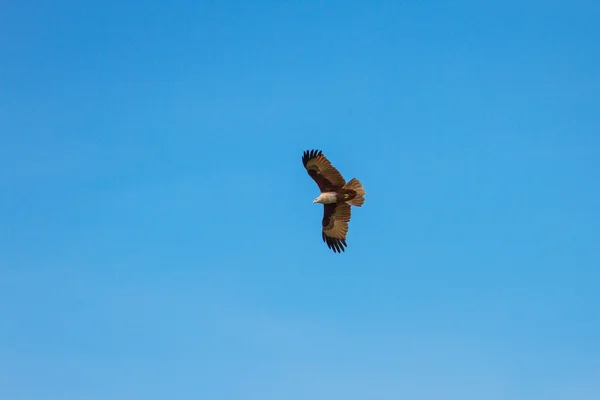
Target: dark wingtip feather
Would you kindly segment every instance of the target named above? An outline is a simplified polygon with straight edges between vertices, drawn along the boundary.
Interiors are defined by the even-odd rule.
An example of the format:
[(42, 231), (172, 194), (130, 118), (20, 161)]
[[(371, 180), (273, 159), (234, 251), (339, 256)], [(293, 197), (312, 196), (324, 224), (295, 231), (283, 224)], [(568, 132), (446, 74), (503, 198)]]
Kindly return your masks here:
[(314, 150), (305, 150), (303, 154), (302, 159), (303, 165), (306, 165), (307, 162), (312, 159), (322, 154), (322, 151), (313, 149)]
[(336, 253), (346, 252), (345, 251), (345, 247), (347, 247), (347, 243), (346, 243), (345, 239), (339, 239), (333, 238), (326, 236), (323, 231), (322, 235), (323, 241), (327, 244), (328, 248), (332, 250)]

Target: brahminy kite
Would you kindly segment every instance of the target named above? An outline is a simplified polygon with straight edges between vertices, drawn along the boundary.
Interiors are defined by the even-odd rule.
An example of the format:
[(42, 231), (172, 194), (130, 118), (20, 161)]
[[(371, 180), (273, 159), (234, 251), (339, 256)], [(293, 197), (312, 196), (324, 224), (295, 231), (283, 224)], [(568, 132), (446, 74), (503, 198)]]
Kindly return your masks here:
[(345, 251), (348, 228), (348, 224), (351, 218), (351, 206), (361, 207), (364, 202), (365, 191), (360, 181), (353, 177), (347, 184), (339, 172), (323, 154), (321, 150), (310, 150), (303, 153), (302, 162), (309, 175), (317, 184), (321, 193), (312, 203), (324, 204), (324, 211), (322, 221), (322, 237), (327, 246), (335, 252)]

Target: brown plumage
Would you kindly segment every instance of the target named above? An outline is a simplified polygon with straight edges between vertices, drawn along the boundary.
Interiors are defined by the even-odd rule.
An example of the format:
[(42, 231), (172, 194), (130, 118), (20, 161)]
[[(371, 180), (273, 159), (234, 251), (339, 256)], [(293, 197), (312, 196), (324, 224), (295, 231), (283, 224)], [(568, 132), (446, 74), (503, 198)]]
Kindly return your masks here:
[(351, 206), (359, 207), (363, 205), (366, 192), (360, 182), (354, 178), (347, 183), (339, 172), (321, 152), (323, 151), (311, 150), (304, 152), (302, 159), (303, 164), (309, 174), (317, 184), (321, 193), (313, 202), (323, 204), (324, 208), (322, 223), (322, 238), (329, 248), (338, 253), (345, 251), (348, 228), (348, 224), (351, 218)]

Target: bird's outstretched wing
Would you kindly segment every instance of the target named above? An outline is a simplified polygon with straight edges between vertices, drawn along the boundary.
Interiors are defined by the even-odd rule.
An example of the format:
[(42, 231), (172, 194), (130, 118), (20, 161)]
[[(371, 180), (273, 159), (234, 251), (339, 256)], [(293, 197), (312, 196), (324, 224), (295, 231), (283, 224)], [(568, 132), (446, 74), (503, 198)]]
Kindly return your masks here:
[(322, 154), (322, 151), (312, 150), (304, 152), (302, 159), (303, 164), (309, 174), (317, 184), (321, 192), (338, 190), (344, 186), (346, 182), (337, 169), (333, 167), (329, 160)]
[(346, 203), (325, 204), (322, 222), (322, 237), (327, 246), (335, 252), (343, 252), (347, 246), (346, 241), (346, 237), (348, 230), (348, 223), (351, 218), (351, 206)]

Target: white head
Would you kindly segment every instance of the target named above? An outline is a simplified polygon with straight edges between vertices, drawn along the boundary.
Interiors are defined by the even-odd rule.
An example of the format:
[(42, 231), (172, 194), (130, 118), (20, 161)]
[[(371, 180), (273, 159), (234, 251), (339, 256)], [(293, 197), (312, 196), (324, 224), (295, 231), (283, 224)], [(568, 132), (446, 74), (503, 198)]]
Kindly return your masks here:
[(337, 201), (337, 197), (335, 193), (336, 192), (323, 192), (325, 193), (321, 193), (318, 197), (314, 199), (313, 203), (327, 204), (334, 203)]

